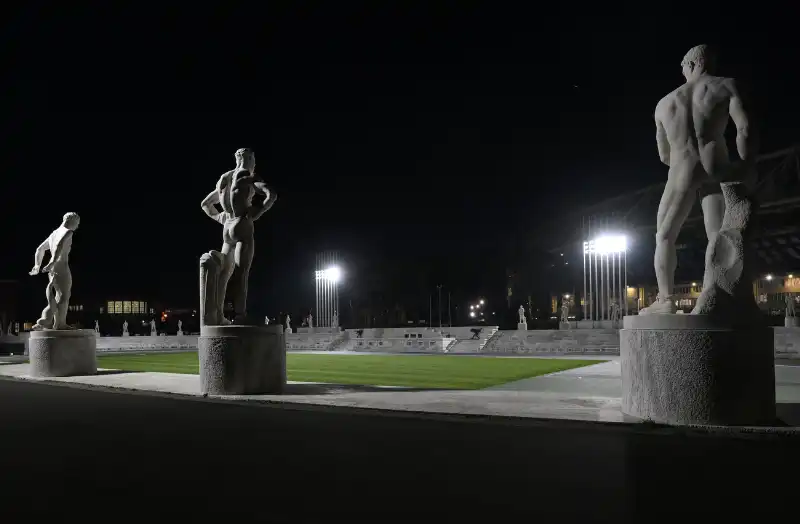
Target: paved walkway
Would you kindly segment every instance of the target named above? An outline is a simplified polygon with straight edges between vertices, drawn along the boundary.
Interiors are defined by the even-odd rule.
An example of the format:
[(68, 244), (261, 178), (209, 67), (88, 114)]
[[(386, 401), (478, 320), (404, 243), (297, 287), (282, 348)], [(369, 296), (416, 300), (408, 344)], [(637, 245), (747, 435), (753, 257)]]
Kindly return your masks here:
[[(636, 422), (621, 413), (621, 381), (619, 360), (615, 359), (597, 364), (506, 384), (478, 391), (459, 391), (384, 387), (319, 384), (290, 382), (285, 395), (248, 395), (218, 398), (250, 402), (309, 404), (417, 412), (557, 419), (609, 422)], [(196, 375), (105, 370), (94, 376), (46, 379), (48, 382), (182, 395), (199, 397), (199, 379)], [(776, 369), (778, 410), (783, 421), (793, 426), (800, 426), (800, 367), (777, 365)], [(28, 364), (0, 364), (0, 376), (26, 380), (40, 380), (27, 377)]]

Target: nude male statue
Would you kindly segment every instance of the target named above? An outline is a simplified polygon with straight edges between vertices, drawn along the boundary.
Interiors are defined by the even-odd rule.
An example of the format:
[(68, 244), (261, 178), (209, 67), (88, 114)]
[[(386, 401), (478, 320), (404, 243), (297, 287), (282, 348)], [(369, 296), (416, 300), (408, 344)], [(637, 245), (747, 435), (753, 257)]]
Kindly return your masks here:
[[(29, 274), (36, 275), (41, 272), (49, 274), (49, 281), (46, 292), (48, 304), (42, 312), (41, 317), (33, 327), (34, 330), (51, 329), (67, 329), (66, 322), (69, 301), (71, 294), (72, 278), (69, 266), (69, 255), (71, 250), (73, 234), (78, 228), (80, 223), (80, 217), (75, 213), (66, 213), (63, 217), (62, 224), (47, 237), (37, 248), (35, 254), (35, 264)], [(49, 263), (42, 268), (41, 265), (47, 250), (51, 255)]]
[[(655, 115), (657, 147), (661, 161), (669, 167), (668, 178), (660, 203), (657, 218), (656, 248), (654, 260), (659, 293), (655, 302), (650, 306), (641, 310), (638, 314), (674, 314), (677, 308), (672, 297), (675, 270), (677, 265), (676, 242), (679, 232), (692, 208), (696, 193), (700, 192), (704, 221), (710, 249), (721, 228), (725, 206), (719, 183), (733, 179), (735, 170), (743, 174), (754, 164), (755, 153), (748, 116), (734, 79), (711, 75), (713, 60), (708, 46), (700, 45), (689, 50), (681, 64), (686, 83), (664, 97), (656, 106)], [(738, 154), (742, 161), (741, 165), (730, 162), (724, 134), (730, 116), (737, 129), (736, 143)]]
[[(225, 296), (229, 280), (236, 269), (236, 292), (233, 298), (235, 321), (242, 322), (246, 315), (248, 280), (254, 249), (254, 230), (253, 223), (272, 207), (278, 197), (269, 190), (261, 179), (255, 175), (255, 155), (250, 149), (243, 148), (235, 152), (236, 168), (222, 175), (218, 181), (215, 190), (208, 194), (201, 204), (203, 211), (211, 218), (223, 225), (222, 267), (219, 277), (216, 297), (220, 314), (224, 309)], [(263, 201), (255, 203), (251, 202), (256, 193), (263, 196)], [(217, 203), (222, 209), (221, 213), (215, 206)], [(223, 317), (223, 323), (228, 322)]]

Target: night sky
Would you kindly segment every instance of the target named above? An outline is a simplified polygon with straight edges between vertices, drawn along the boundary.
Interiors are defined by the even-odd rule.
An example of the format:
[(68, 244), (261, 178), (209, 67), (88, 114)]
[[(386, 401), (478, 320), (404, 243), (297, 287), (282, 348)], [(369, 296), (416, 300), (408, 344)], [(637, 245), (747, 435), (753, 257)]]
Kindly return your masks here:
[(188, 9), (97, 6), (46, 11), (23, 9), (5, 15), (1, 35), (7, 58), (2, 84), (2, 146), (0, 184), (4, 221), (0, 279), (21, 279), (21, 292), (44, 296), (44, 277), (27, 277), (36, 247), (70, 210), (83, 217), (72, 252), (75, 297), (144, 298), (179, 307), (197, 302), (197, 257), (220, 246), (221, 227), (205, 216), (198, 205), (222, 173), (234, 167), (233, 151), (246, 146), (256, 151), (257, 171), (278, 194), (277, 205), (256, 224), (256, 250), (251, 283), (251, 310), (270, 313), (312, 307), (314, 252), (336, 248), (346, 260), (347, 290), (355, 296), (427, 303), (428, 294), (439, 282), (461, 299), (502, 293), (506, 269), (533, 271), (558, 232), (551, 225), (560, 213), (665, 179), (666, 169), (658, 161), (652, 115), (657, 100), (681, 83), (680, 61), (687, 49), (702, 42), (717, 46), (721, 74), (739, 77), (752, 88), (765, 152), (800, 142), (800, 81), (797, 36), (777, 22), (779, 12), (761, 18), (728, 13), (714, 22), (695, 11), (656, 16), (657, 6), (590, 12), (569, 2), (563, 8), (489, 9), (490, 2), (400, 2), (344, 3), (270, 2), (268, 7), (198, 4)]

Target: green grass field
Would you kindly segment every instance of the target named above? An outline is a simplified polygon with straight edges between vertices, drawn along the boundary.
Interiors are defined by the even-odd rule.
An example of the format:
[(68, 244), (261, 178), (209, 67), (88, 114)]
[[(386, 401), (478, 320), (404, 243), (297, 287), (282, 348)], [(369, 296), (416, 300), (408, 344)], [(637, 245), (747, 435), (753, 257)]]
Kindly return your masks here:
[[(453, 389), (479, 389), (512, 381), (598, 363), (598, 360), (576, 360), (554, 359), (458, 357), (450, 356), (350, 355), (290, 354), (287, 358), (288, 379), (292, 381), (366, 385), (396, 386)], [(199, 369), (197, 354), (193, 352), (181, 353), (114, 355), (98, 357), (98, 363), (101, 368), (133, 371), (197, 374)]]

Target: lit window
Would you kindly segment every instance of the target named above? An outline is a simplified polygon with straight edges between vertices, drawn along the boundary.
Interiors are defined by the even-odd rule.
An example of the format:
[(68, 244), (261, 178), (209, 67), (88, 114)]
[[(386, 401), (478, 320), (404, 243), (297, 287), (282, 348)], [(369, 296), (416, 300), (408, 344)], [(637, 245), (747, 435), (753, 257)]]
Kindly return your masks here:
[(126, 314), (131, 314), (131, 302), (129, 301), (123, 301), (123, 313)]
[(115, 301), (114, 304), (114, 310), (115, 314), (122, 314), (123, 312), (123, 305), (122, 301)]
[(107, 310), (109, 314), (113, 314), (114, 312), (114, 302), (112, 301), (108, 301), (107, 306)]
[(132, 313), (135, 314), (139, 314), (140, 312), (140, 303), (139, 301), (136, 301), (132, 302)]

